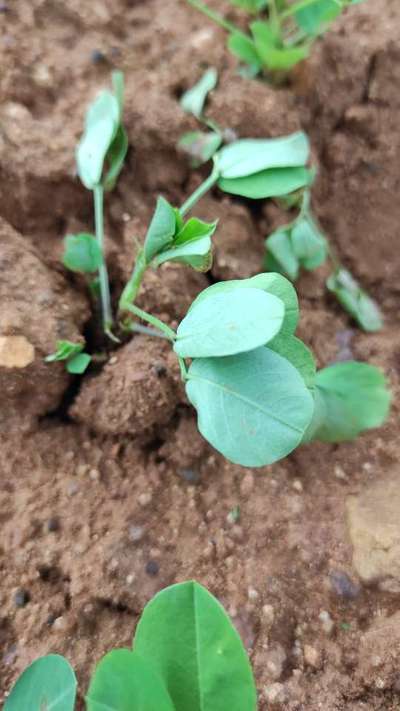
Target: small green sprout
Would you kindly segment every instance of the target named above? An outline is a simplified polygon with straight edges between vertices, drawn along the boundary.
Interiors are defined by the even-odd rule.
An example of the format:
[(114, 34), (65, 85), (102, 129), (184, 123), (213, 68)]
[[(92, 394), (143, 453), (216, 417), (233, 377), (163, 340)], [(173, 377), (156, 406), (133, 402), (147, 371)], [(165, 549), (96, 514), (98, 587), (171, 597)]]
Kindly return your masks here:
[(84, 347), (84, 344), (71, 342), (66, 340), (58, 340), (56, 343), (56, 351), (45, 358), (45, 362), (51, 363), (57, 361), (66, 361), (66, 368), (69, 373), (74, 374), (83, 374), (91, 361), (91, 356), (83, 351)]
[[(256, 711), (257, 699), (255, 684), (249, 660), (241, 640), (222, 606), (205, 588), (195, 582), (190, 581), (170, 586), (159, 593), (145, 607), (136, 629), (132, 651), (128, 649), (116, 649), (105, 655), (94, 671), (85, 700), (87, 711), (99, 711), (103, 709), (122, 711), (213, 711)], [(40, 711), (45, 708), (61, 711), (73, 711), (75, 707), (77, 682), (73, 671), (66, 659), (57, 655), (48, 655), (35, 661), (20, 676), (5, 703), (4, 711)]]
[(185, 112), (191, 114), (208, 128), (207, 132), (201, 131), (191, 131), (184, 134), (178, 142), (178, 147), (190, 156), (194, 168), (206, 162), (212, 158), (220, 147), (224, 140), (224, 131), (215, 122), (208, 119), (204, 113), (204, 109), (208, 95), (217, 86), (218, 76), (217, 71), (213, 68), (209, 68), (200, 79), (197, 84), (184, 93), (180, 101), (180, 105)]
[[(298, 299), (294, 287), (278, 270), (295, 277), (300, 266), (311, 269), (324, 260), (328, 250), (327, 243), (310, 211), (308, 188), (314, 177), (314, 171), (308, 167), (310, 148), (306, 134), (297, 132), (288, 136), (270, 139), (240, 139), (220, 148), (214, 155), (209, 175), (179, 208), (159, 197), (142, 246), (138, 248), (132, 274), (120, 296), (117, 318), (111, 321), (120, 341), (137, 332), (167, 339), (178, 360), (188, 399), (197, 412), (199, 430), (206, 440), (232, 462), (249, 467), (262, 467), (285, 457), (303, 442), (318, 438), (328, 442), (351, 439), (363, 430), (380, 425), (387, 415), (390, 399), (383, 374), (371, 366), (353, 362), (350, 370), (331, 368), (317, 372), (312, 353), (295, 334), (299, 317)], [(304, 191), (299, 217), (282, 232), (286, 240), (286, 254), (278, 246), (273, 253), (277, 270), (249, 278), (213, 284), (198, 295), (175, 331), (171, 326), (137, 306), (136, 302), (146, 270), (158, 268), (166, 262), (175, 262), (198, 271), (208, 271), (212, 262), (212, 241), (218, 222), (206, 222), (188, 214), (205, 194), (215, 186), (227, 193), (254, 199), (273, 197), (291, 205), (297, 204), (300, 190)], [(121, 127), (122, 79), (114, 79), (114, 94), (104, 91), (88, 111), (85, 134), (78, 148), (78, 163), (82, 180), (94, 193), (96, 209), (96, 237), (86, 233), (67, 237), (64, 263), (74, 270), (92, 273), (98, 268), (101, 299), (104, 308), (106, 266), (103, 251), (102, 208), (103, 189), (111, 184), (122, 167), (120, 148), (124, 134)], [(59, 342), (55, 353), (46, 360), (66, 360), (69, 372), (83, 372), (90, 359), (79, 343)], [(201, 115), (207, 91), (216, 82), (213, 74), (187, 100), (187, 105)], [(368, 414), (355, 415), (358, 402), (369, 402)], [(105, 333), (114, 338), (110, 330), (103, 307), (103, 322)], [(292, 273), (288, 267), (288, 253), (293, 261)]]
[(249, 33), (245, 33), (214, 10), (201, 0), (187, 0), (191, 5), (228, 32), (228, 49), (246, 66), (246, 75), (255, 76), (263, 71), (268, 75), (284, 75), (300, 62), (308, 57), (313, 43), (346, 8), (363, 0), (356, 0), (285, 0), (229, 0), (232, 4), (239, 7), (251, 16), (249, 23)]
[(343, 307), (356, 321), (363, 330), (373, 332), (381, 329), (383, 325), (383, 317), (377, 304), (360, 286), (348, 270), (340, 264), (332, 248), (312, 212), (310, 204), (310, 189), (305, 189), (300, 197), (301, 207), (298, 215), (292, 222), (277, 229), (265, 240), (266, 252), (265, 264), (266, 268), (283, 274), (293, 281), (297, 280), (301, 268), (311, 271), (319, 267), (328, 259), (332, 262), (333, 270), (326, 283), (328, 290), (334, 294)]

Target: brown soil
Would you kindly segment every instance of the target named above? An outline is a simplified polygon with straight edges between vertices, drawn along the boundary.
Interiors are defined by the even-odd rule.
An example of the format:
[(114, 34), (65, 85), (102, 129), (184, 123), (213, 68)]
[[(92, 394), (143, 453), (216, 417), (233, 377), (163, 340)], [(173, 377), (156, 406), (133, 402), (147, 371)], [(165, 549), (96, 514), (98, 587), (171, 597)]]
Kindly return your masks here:
[[(399, 308), (400, 140), (398, 131), (400, 8), (398, 0), (376, 0), (354, 7), (315, 48), (312, 58), (297, 71), (292, 86), (278, 90), (239, 78), (224, 46), (224, 35), (180, 0), (113, 1), (8, 0), (1, 4), (0, 205), (1, 337), (14, 337), (16, 368), (0, 362), (0, 522), (0, 701), (20, 671), (34, 658), (49, 651), (64, 653), (75, 666), (83, 692), (96, 660), (111, 647), (129, 644), (140, 612), (151, 596), (166, 584), (194, 577), (219, 597), (233, 617), (251, 654), (262, 711), (268, 707), (293, 711), (393, 711), (400, 708), (399, 587), (363, 584), (354, 567), (346, 514), (346, 500), (399, 471), (398, 406), (395, 401), (388, 425), (349, 444), (305, 446), (277, 465), (253, 472), (227, 463), (202, 440), (177, 378), (176, 367), (163, 343), (138, 336), (79, 381), (70, 382), (61, 365), (43, 366), (43, 356), (53, 350), (55, 338), (95, 337), (82, 280), (65, 273), (59, 261), (64, 233), (91, 225), (91, 200), (74, 175), (74, 150), (86, 104), (114, 67), (123, 68), (126, 78), (126, 122), (131, 148), (123, 175), (107, 206), (107, 247), (114, 297), (130, 270), (135, 250), (134, 234), (141, 240), (159, 191), (178, 205), (200, 181), (200, 171), (192, 172), (175, 145), (181, 133), (196, 125), (180, 109), (176, 97), (211, 64), (220, 70), (220, 86), (210, 101), (210, 115), (242, 136), (273, 136), (302, 127), (309, 132), (319, 173), (314, 193), (314, 208), (343, 260), (377, 299), (385, 312), (386, 326), (381, 335), (362, 335), (324, 291), (324, 270), (302, 277), (298, 285), (302, 308), (301, 335), (314, 348), (320, 366), (349, 354), (382, 366), (398, 394), (400, 367)], [(270, 203), (255, 207), (216, 192), (197, 206), (200, 218), (220, 217), (213, 278), (247, 276), (261, 269), (263, 237), (287, 216)], [(174, 324), (208, 280), (176, 266), (147, 276), (140, 304)], [(16, 592), (25, 591), (26, 606), (16, 606)], [(241, 518), (235, 523), (229, 513), (239, 505)]]

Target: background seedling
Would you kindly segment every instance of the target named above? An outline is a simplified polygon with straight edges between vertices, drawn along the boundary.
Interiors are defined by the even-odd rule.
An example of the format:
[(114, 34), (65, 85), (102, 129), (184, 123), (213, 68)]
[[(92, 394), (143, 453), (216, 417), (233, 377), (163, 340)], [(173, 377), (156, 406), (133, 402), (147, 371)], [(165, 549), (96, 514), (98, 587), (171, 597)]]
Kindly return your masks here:
[(244, 33), (235, 25), (213, 10), (201, 0), (187, 0), (190, 4), (228, 32), (228, 48), (246, 67), (246, 75), (254, 76), (263, 71), (270, 75), (284, 74), (289, 71), (297, 64), (308, 57), (313, 43), (348, 6), (358, 4), (361, 0), (292, 0), (230, 0), (231, 4), (237, 6), (250, 14), (249, 23), (249, 33)]
[[(117, 649), (107, 654), (96, 667), (86, 697), (86, 711), (114, 710), (119, 711), (232, 711), (255, 711), (257, 702), (255, 685), (249, 661), (239, 636), (219, 602), (203, 587), (195, 582), (190, 581), (171, 586), (158, 593), (145, 608), (136, 630), (132, 651), (128, 649)], [(41, 711), (46, 708), (56, 711), (74, 711), (77, 681), (66, 659), (56, 655), (49, 655), (38, 660), (26, 669), (17, 681), (6, 702), (4, 711)]]
[(84, 344), (71, 342), (64, 340), (60, 340), (56, 342), (56, 351), (45, 358), (45, 361), (49, 363), (57, 361), (66, 361), (66, 368), (69, 373), (74, 374), (82, 374), (88, 366), (91, 360), (91, 356), (83, 351), (84, 349)]
[[(227, 193), (253, 198), (281, 197), (295, 204), (297, 191), (307, 189), (315, 174), (308, 166), (310, 144), (304, 133), (298, 132), (285, 137), (269, 139), (241, 139), (220, 148), (213, 156), (213, 166), (208, 176), (179, 209), (160, 196), (142, 246), (138, 250), (132, 274), (119, 299), (118, 319), (113, 325), (122, 339), (135, 330), (168, 339), (178, 359), (188, 398), (197, 411), (199, 430), (212, 445), (231, 461), (246, 466), (264, 466), (284, 457), (304, 441), (316, 437), (345, 439), (353, 437), (360, 431), (384, 422), (390, 399), (382, 373), (369, 366), (370, 377), (365, 377), (365, 365), (354, 363), (352, 382), (347, 385), (341, 371), (317, 372), (311, 351), (295, 335), (299, 314), (296, 292), (290, 282), (279, 273), (260, 274), (252, 278), (218, 283), (202, 291), (194, 301), (175, 331), (160, 319), (138, 307), (135, 303), (146, 271), (170, 260), (201, 271), (209, 270), (212, 260), (212, 239), (218, 223), (208, 223), (188, 214), (202, 197), (215, 185)], [(102, 198), (104, 187), (113, 184), (121, 167), (126, 148), (121, 131), (122, 81), (119, 77), (113, 93), (103, 92), (88, 111), (85, 134), (78, 148), (78, 162), (81, 180), (94, 191), (97, 227), (103, 223)], [(290, 247), (299, 265), (312, 269), (326, 257), (327, 243), (310, 214), (308, 191), (305, 191), (299, 217), (287, 231)], [(66, 237), (64, 263), (72, 269), (90, 273), (99, 269), (104, 329), (110, 336), (109, 321), (104, 320), (105, 266), (102, 237), (96, 229), (97, 238), (86, 233)], [(69, 368), (83, 367), (82, 358), (89, 358), (80, 345), (61, 342), (49, 360), (66, 359)], [(186, 101), (199, 116), (202, 112), (207, 91), (216, 82), (213, 74)], [(358, 397), (358, 403), (369, 398), (374, 413), (355, 422), (352, 412)], [(340, 408), (333, 395), (326, 395), (327, 388), (334, 394), (338, 378)], [(273, 254), (279, 267), (283, 262), (278, 248)], [(340, 422), (349, 417), (353, 425)]]
[(298, 216), (290, 223), (279, 228), (268, 237), (265, 242), (266, 250), (266, 268), (284, 274), (293, 281), (297, 280), (301, 268), (311, 271), (317, 268), (329, 259), (333, 267), (333, 271), (326, 283), (328, 290), (334, 294), (343, 307), (365, 331), (379, 331), (383, 325), (383, 317), (377, 304), (360, 286), (348, 270), (340, 264), (337, 257), (312, 212), (310, 202), (310, 189), (305, 189), (300, 198), (300, 210)]

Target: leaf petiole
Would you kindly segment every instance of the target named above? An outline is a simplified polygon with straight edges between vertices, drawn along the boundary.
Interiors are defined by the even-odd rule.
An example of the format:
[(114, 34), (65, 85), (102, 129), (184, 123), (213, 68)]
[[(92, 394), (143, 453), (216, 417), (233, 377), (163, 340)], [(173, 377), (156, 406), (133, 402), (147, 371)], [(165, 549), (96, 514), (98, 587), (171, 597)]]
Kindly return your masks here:
[[(106, 334), (110, 335), (113, 322), (108, 274), (105, 260), (103, 260), (98, 269), (103, 323), (103, 327)], [(103, 186), (99, 184), (95, 186), (93, 190), (94, 199), (95, 227), (96, 239), (104, 258), (104, 232), (103, 211), (103, 201), (104, 193)]]
[(218, 13), (210, 8), (206, 3), (204, 3), (200, 0), (187, 0), (190, 5), (191, 5), (201, 12), (210, 19), (222, 28), (229, 32), (239, 32), (238, 28), (232, 23), (231, 23)]
[(173, 342), (176, 338), (176, 333), (166, 324), (156, 317), (144, 311), (135, 305), (129, 303), (125, 303), (121, 305), (122, 310), (128, 311), (144, 321), (146, 321), (160, 331), (164, 333), (167, 338)]
[(220, 177), (219, 169), (215, 161), (214, 166), (212, 172), (208, 177), (192, 194), (183, 204), (179, 210), (182, 217), (186, 215), (203, 196), (215, 185)]

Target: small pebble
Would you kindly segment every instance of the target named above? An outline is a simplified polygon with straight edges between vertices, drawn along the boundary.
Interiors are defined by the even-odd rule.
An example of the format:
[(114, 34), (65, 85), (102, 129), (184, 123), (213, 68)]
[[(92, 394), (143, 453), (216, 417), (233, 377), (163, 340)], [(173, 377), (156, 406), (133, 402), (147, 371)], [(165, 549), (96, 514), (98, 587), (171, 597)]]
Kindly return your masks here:
[(335, 465), (334, 470), (334, 474), (337, 479), (342, 480), (347, 480), (347, 476), (345, 472), (341, 466), (339, 465)]
[(189, 484), (190, 484), (194, 485), (199, 483), (201, 479), (200, 472), (197, 470), (190, 468), (183, 468), (178, 471), (178, 472), (181, 477)]
[(106, 62), (106, 57), (104, 53), (100, 50), (99, 49), (95, 49), (91, 52), (90, 56), (91, 62), (94, 64), (100, 64)]
[(332, 634), (335, 625), (328, 611), (323, 610), (319, 615), (319, 620), (320, 618), (322, 628), (323, 630), (328, 636)]
[(139, 526), (131, 525), (129, 528), (128, 533), (129, 537), (132, 542), (136, 543), (140, 541), (144, 538), (145, 533), (145, 529), (143, 527)]
[(255, 588), (251, 587), (249, 587), (248, 590), (248, 596), (249, 600), (255, 600), (259, 599), (259, 593)]
[(60, 522), (58, 517), (54, 516), (50, 518), (49, 518), (47, 522), (47, 528), (48, 532), (56, 532), (60, 530)]
[(268, 624), (273, 624), (275, 615), (273, 606), (269, 604), (267, 604), (262, 607), (262, 611), (264, 619), (265, 619)]
[(303, 485), (301, 481), (297, 479), (293, 481), (292, 486), (296, 491), (301, 492), (303, 491)]
[(138, 497), (138, 501), (141, 506), (144, 507), (151, 503), (152, 499), (152, 495), (149, 491), (148, 493), (144, 493), (139, 495)]
[(89, 476), (92, 481), (96, 481), (99, 480), (100, 476), (100, 474), (98, 470), (94, 468), (89, 471)]
[(304, 659), (307, 665), (316, 669), (320, 667), (321, 659), (319, 651), (313, 647), (309, 645), (304, 645)]
[(79, 485), (75, 482), (73, 481), (69, 483), (67, 487), (67, 494), (70, 496), (74, 496), (79, 490)]
[(254, 478), (253, 474), (249, 473), (247, 473), (244, 477), (240, 485), (240, 491), (243, 496), (247, 496), (253, 491), (254, 485)]
[(338, 596), (347, 599), (352, 600), (356, 598), (360, 593), (360, 586), (352, 581), (346, 573), (342, 571), (332, 571), (329, 576), (332, 589)]
[(162, 377), (166, 375), (167, 371), (167, 370), (166, 366), (162, 363), (160, 362), (156, 362), (153, 367), (155, 372), (158, 377)]
[(85, 476), (89, 468), (90, 467), (86, 464), (82, 464), (78, 465), (75, 471), (75, 474), (80, 477), (83, 476)]
[(129, 586), (130, 585), (135, 581), (136, 577), (136, 575), (134, 574), (128, 574), (126, 578), (126, 582)]
[(31, 597), (30, 598), (30, 594), (27, 590), (23, 589), (20, 589), (15, 593), (14, 600), (16, 607), (21, 608), (25, 607), (30, 601)]
[(264, 690), (265, 699), (272, 704), (276, 704), (278, 703), (283, 704), (287, 699), (287, 697), (284, 685), (278, 682), (265, 687)]
[(159, 565), (156, 560), (151, 560), (147, 562), (146, 567), (145, 569), (147, 574), (154, 577), (154, 576), (158, 575), (159, 569)]

